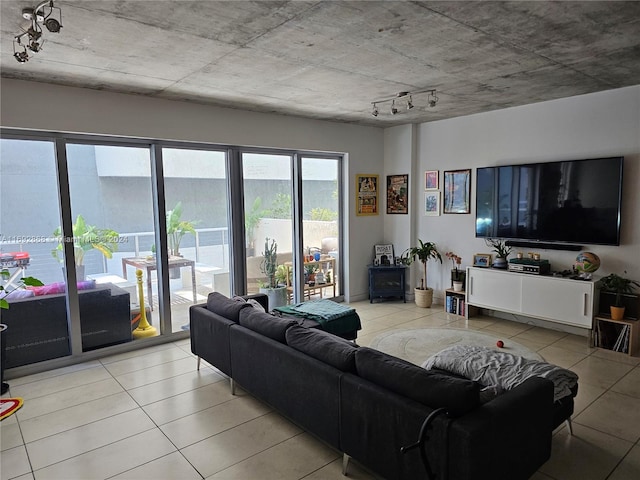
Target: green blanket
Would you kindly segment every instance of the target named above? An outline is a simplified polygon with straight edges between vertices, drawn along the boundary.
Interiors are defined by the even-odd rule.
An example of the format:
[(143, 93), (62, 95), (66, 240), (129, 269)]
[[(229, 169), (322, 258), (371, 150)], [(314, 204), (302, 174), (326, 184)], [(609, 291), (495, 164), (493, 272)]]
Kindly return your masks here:
[(359, 316), (353, 308), (344, 306), (327, 299), (321, 299), (301, 303), (278, 307), (274, 309), (282, 314), (290, 315), (295, 317), (309, 319), (317, 321), (325, 331), (335, 334), (343, 334), (349, 332), (356, 331), (361, 329), (361, 324)]

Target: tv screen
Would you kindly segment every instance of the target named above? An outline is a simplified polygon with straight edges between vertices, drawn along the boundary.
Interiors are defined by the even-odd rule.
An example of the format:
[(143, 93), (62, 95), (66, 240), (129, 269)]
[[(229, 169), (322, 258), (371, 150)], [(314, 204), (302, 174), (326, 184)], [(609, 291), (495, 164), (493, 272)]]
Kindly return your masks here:
[(476, 179), (476, 237), (480, 237), (588, 244), (619, 245), (620, 210), (621, 204), (623, 157), (606, 158), (478, 168)]

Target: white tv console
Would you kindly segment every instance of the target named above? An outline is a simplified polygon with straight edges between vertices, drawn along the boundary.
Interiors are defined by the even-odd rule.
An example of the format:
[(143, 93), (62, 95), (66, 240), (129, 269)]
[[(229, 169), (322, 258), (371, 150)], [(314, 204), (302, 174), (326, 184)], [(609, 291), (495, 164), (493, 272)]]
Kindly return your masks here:
[(596, 300), (594, 282), (557, 277), (518, 273), (488, 268), (467, 267), (467, 301), (468, 305), (532, 317), (575, 327), (591, 329)]

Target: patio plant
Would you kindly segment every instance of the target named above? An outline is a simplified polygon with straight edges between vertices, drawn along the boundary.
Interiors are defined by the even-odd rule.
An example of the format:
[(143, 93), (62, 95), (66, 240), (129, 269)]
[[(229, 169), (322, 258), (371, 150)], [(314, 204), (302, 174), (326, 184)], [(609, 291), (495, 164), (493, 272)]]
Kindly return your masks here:
[(261, 220), (264, 216), (265, 211), (262, 207), (262, 201), (260, 197), (256, 197), (250, 210), (245, 212), (245, 228), (247, 256), (254, 256), (255, 252), (255, 231)]
[(438, 251), (435, 243), (431, 242), (423, 242), (420, 238), (418, 246), (408, 248), (401, 256), (402, 262), (407, 265), (409, 265), (418, 259), (423, 264), (424, 272), (420, 287), (415, 287), (415, 295), (416, 305), (427, 308), (431, 306), (434, 291), (427, 286), (427, 263), (429, 259), (439, 260), (442, 264), (442, 256)]
[(614, 319), (620, 319), (624, 317), (625, 307), (622, 301), (622, 296), (626, 294), (631, 294), (634, 292), (635, 288), (640, 286), (639, 282), (612, 273), (600, 279), (598, 283), (602, 291), (615, 294), (615, 299), (613, 305), (611, 305), (611, 317)]
[[(87, 252), (94, 249), (100, 251), (106, 259), (111, 259), (113, 255), (118, 249), (119, 233), (111, 229), (103, 229), (87, 223), (82, 215), (78, 215), (75, 222), (72, 227), (75, 261), (78, 279), (84, 279), (84, 257)], [(64, 244), (61, 228), (59, 227), (52, 233), (58, 242), (57, 246), (52, 251), (52, 256), (62, 263), (64, 261), (62, 255)]]
[(195, 235), (195, 225), (199, 222), (195, 221), (185, 221), (181, 219), (183, 211), (181, 202), (179, 201), (172, 210), (166, 211), (167, 229), (167, 237), (169, 250), (169, 254), (173, 256), (181, 256), (180, 251), (180, 244), (183, 237), (189, 233)]
[(261, 271), (267, 278), (267, 282), (260, 288), (260, 292), (268, 295), (269, 299), (269, 307), (272, 309), (279, 306), (286, 305), (288, 294), (285, 286), (279, 287), (276, 278), (277, 266), (277, 242), (267, 237), (265, 240), (265, 245), (263, 253), (263, 259), (260, 266)]

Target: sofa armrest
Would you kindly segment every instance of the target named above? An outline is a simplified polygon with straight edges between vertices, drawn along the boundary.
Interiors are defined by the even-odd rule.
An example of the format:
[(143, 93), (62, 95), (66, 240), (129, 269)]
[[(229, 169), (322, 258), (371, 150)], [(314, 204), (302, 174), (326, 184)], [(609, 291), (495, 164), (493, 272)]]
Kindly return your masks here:
[(527, 380), (517, 387), (502, 394), (466, 415), (453, 421), (449, 439), (450, 455), (454, 458), (463, 454), (468, 461), (464, 462), (450, 462), (451, 478), (472, 478), (480, 472), (491, 472), (491, 479), (527, 479), (550, 457), (553, 413), (553, 383), (545, 378), (535, 377)]
[(191, 349), (192, 353), (202, 358), (210, 364), (217, 368), (227, 375), (231, 375), (230, 350), (229, 329), (236, 324), (235, 322), (208, 310), (206, 304), (191, 305), (189, 310), (190, 326), (190, 335)]

